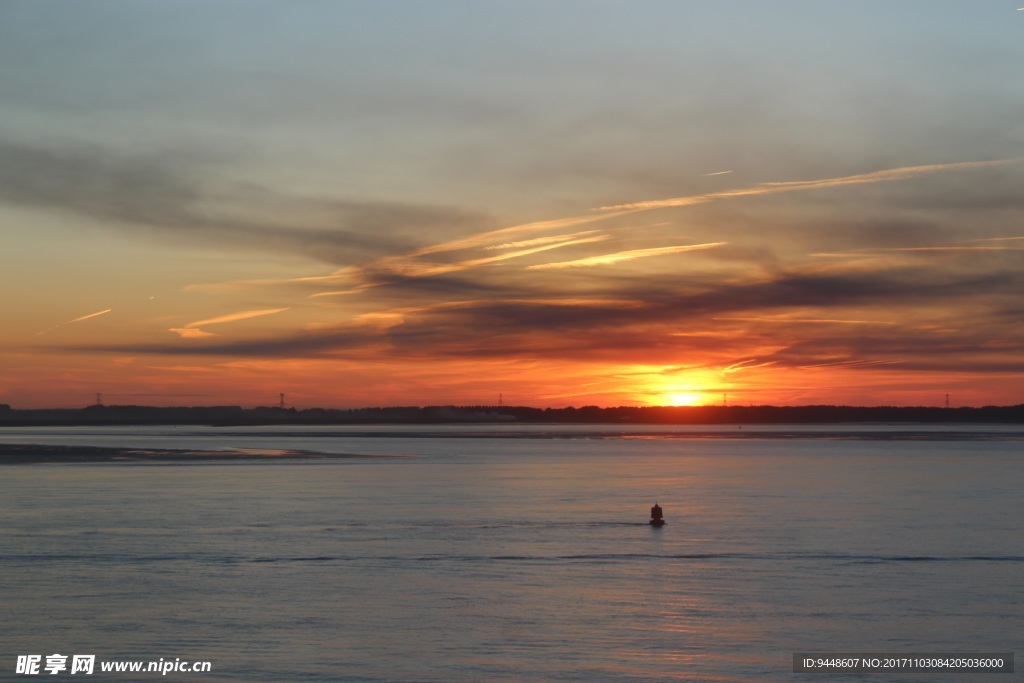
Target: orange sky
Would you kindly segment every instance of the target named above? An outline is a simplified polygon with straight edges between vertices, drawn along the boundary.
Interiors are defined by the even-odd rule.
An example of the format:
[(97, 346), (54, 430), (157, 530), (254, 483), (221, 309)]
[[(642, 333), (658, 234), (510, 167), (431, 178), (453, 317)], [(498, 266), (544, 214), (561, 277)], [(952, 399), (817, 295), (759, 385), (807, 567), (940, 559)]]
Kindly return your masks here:
[(211, 11), (113, 3), (75, 18), (32, 3), (17, 4), (0, 32), (0, 276), (7, 292), (0, 331), (0, 403), (29, 407), (111, 404), (277, 404), (280, 392), (295, 407), (463, 404), (570, 405), (773, 404), (943, 405), (1024, 403), (1024, 330), (1020, 292), (1024, 290), (1024, 133), (1016, 67), (1022, 55), (1018, 12), (951, 4), (943, 16), (915, 17), (919, 2), (809, 5), (806, 13), (781, 17), (754, 2), (741, 17), (718, 3), (602, 3), (607, 11), (583, 15), (550, 4), (527, 10), (497, 4), (479, 14), (441, 1), (416, 21), (399, 20), (368, 3), (263, 5), (241, 18), (221, 4)]

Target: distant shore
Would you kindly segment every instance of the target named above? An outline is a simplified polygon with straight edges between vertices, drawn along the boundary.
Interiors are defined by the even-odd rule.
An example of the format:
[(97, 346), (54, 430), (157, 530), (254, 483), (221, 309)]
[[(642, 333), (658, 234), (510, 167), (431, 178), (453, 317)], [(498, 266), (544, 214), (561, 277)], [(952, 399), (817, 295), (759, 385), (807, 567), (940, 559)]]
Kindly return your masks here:
[(853, 423), (995, 424), (1024, 424), (1024, 405), (944, 408), (937, 407), (777, 406), (752, 406), (730, 405), (671, 407), (598, 407), (538, 408), (518, 406), (469, 406), (385, 407), (346, 409), (216, 406), (166, 407), (123, 405), (95, 405), (77, 409), (16, 409), (0, 403), (0, 426), (75, 426), (108, 425), (112, 426), (173, 425), (247, 426), (266, 425), (322, 425), (511, 423), (584, 424), (830, 424)]

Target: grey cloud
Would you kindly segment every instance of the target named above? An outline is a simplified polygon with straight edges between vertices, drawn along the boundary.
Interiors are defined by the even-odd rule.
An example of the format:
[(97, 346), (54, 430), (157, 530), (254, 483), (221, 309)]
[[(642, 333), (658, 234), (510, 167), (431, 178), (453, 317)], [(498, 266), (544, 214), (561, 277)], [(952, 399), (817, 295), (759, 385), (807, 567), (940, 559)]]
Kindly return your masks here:
[[(1007, 301), (1024, 286), (1024, 276), (1014, 269), (990, 273), (932, 271), (924, 267), (852, 274), (781, 273), (773, 280), (696, 287), (679, 285), (666, 278), (638, 287), (606, 292), (609, 300), (555, 303), (549, 300), (483, 300), (406, 312), (403, 322), (383, 330), (353, 326), (322, 331), (301, 331), (275, 338), (248, 340), (78, 348), (82, 350), (166, 354), (278, 357), (319, 356), (375, 350), (396, 357), (425, 357), (441, 355), (627, 359), (677, 359), (691, 352), (733, 353), (745, 357), (752, 346), (786, 344), (787, 350), (765, 359), (793, 365), (851, 359), (911, 359), (939, 364), (944, 356), (965, 354), (974, 349), (978, 357), (992, 363), (1005, 353), (998, 347), (985, 348), (994, 313), (974, 305), (975, 297), (1002, 297)], [(798, 326), (724, 320), (728, 314), (756, 315), (811, 309), (822, 311), (822, 317), (838, 317), (846, 307), (881, 307), (897, 321), (906, 309), (972, 311), (970, 336), (938, 331), (926, 336), (910, 327), (860, 329), (855, 326)], [(999, 318), (999, 324), (1005, 333), (1005, 319)], [(459, 289), (461, 281), (448, 283)]]
[(0, 141), (0, 199), (8, 203), (70, 211), (98, 219), (166, 223), (181, 217), (182, 208), (196, 203), (201, 197), (194, 182), (187, 179), (180, 159), (141, 156), (125, 157), (99, 148), (82, 146), (55, 148), (45, 148)]
[(0, 141), (0, 201), (15, 205), (68, 212), (131, 233), (177, 243), (222, 246), (268, 252), (287, 251), (337, 266), (420, 243), (420, 233), (452, 233), (487, 225), (488, 218), (461, 208), (400, 203), (293, 197), (258, 187), (232, 185), (219, 179), (214, 172), (214, 159), (196, 154), (122, 154), (107, 148), (77, 145), (42, 147)]
[(119, 344), (67, 347), (67, 350), (91, 352), (127, 353), (162, 355), (229, 357), (241, 356), (275, 358), (342, 356), (348, 353), (356, 354), (360, 350), (381, 343), (383, 336), (362, 328), (347, 327), (342, 329), (296, 333), (284, 337), (208, 343)]
[(771, 361), (781, 367), (804, 367), (828, 363), (867, 363), (863, 369), (898, 369), (902, 371), (922, 371), (945, 373), (1024, 372), (1024, 343), (1014, 340), (1004, 340), (997, 349), (990, 346), (994, 334), (1005, 334), (1005, 330), (992, 334), (990, 325), (981, 329), (937, 332), (921, 331), (911, 334), (905, 329), (887, 333), (820, 334), (801, 339), (779, 352), (758, 358), (759, 361)]

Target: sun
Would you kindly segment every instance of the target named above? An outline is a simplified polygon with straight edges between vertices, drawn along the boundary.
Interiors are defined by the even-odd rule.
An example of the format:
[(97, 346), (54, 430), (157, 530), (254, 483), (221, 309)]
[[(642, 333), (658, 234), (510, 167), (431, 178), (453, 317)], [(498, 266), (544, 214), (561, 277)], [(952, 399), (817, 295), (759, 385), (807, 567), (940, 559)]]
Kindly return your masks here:
[(703, 394), (696, 392), (674, 392), (664, 394), (664, 399), (668, 401), (668, 405), (675, 406), (692, 406), (699, 405), (703, 402), (704, 398)]

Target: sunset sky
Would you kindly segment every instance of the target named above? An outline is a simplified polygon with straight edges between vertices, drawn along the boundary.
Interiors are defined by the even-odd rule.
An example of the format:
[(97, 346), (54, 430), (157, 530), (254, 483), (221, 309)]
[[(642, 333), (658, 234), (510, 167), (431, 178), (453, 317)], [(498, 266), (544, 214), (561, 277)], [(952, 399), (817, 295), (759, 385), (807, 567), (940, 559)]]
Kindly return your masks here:
[(197, 0), (0, 0), (0, 274), (5, 292), (0, 329), (0, 402), (20, 408), (108, 404), (273, 406), (281, 393), (297, 408), (444, 404), (577, 405), (772, 404), (943, 405), (1024, 404), (1024, 11), (1004, 0), (507, 0), (457, 1)]

